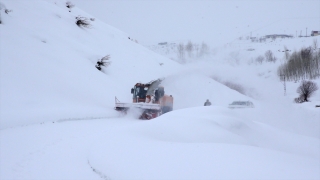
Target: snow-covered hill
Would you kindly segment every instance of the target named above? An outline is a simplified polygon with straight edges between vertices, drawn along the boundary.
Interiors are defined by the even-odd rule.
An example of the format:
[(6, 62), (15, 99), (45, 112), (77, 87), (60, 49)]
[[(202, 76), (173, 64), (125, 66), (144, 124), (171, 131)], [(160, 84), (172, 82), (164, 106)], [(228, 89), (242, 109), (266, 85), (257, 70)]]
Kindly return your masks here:
[[(0, 114), (0, 179), (263, 179), (320, 179), (320, 133), (319, 110), (313, 107), (320, 102), (319, 93), (312, 97), (310, 103), (294, 104), (292, 99), (297, 96), (296, 89), (300, 83), (288, 82), (286, 96), (283, 95), (283, 86), (276, 74), (277, 67), (281, 64), (281, 59), (274, 63), (250, 64), (251, 59), (262, 54), (267, 50), (275, 51), (282, 47), (295, 48), (310, 45), (314, 39), (280, 41), (276, 44), (256, 44), (235, 42), (226, 46), (215, 48), (215, 53), (205, 58), (182, 65), (171, 59), (154, 52), (130, 39), (127, 34), (108, 25), (76, 6), (69, 10), (63, 0), (14, 1), (5, 0), (1, 2), (0, 47)], [(133, 112), (123, 117), (114, 110), (114, 96), (124, 102), (131, 102), (130, 90), (136, 82), (145, 83), (158, 78), (165, 78), (162, 83), (166, 92), (174, 97), (174, 111), (149, 121), (138, 120)], [(228, 104), (235, 100), (251, 100), (256, 108), (244, 109), (228, 109)], [(109, 54), (111, 64), (99, 71), (95, 67), (97, 60)], [(92, 18), (90, 28), (78, 27), (75, 22), (77, 16)], [(244, 91), (240, 93), (224, 85), (226, 80), (242, 87)], [(212, 106), (203, 108), (203, 104), (206, 99), (210, 99)], [(246, 51), (253, 44), (256, 51)], [(314, 81), (320, 85), (319, 78)], [(5, 9), (12, 10), (5, 14)], [(276, 57), (284, 56), (279, 53)], [(236, 54), (238, 61), (234, 60)]]
[[(266, 51), (270, 50), (278, 60), (282, 60), (284, 56), (284, 49), (288, 50), (289, 52), (298, 51), (302, 48), (313, 46), (313, 41), (319, 39), (319, 38), (315, 36), (303, 37), (298, 37), (284, 38), (278, 37), (274, 39), (272, 38), (265, 38), (265, 35), (255, 40), (245, 39), (237, 39), (227, 43), (222, 43), (216, 46), (211, 47), (205, 42), (179, 41), (165, 42), (161, 42), (157, 44), (146, 45), (147, 48), (157, 53), (167, 57), (175, 61), (182, 63), (197, 61), (202, 60), (210, 60), (226, 62), (226, 61), (232, 64), (249, 63), (255, 63), (254, 60), (259, 56), (264, 56)], [(179, 45), (183, 45), (183, 57), (181, 57), (179, 49)], [(188, 51), (187, 47), (189, 43), (192, 45), (192, 50)], [(259, 41), (260, 38), (264, 40)]]
[[(75, 7), (69, 12), (63, 1), (57, 2), (36, 1), (32, 2), (24, 2), (4, 1), (5, 6), (13, 11), (8, 14), (2, 13), (3, 24), (1, 26), (1, 111), (1, 128), (19, 124), (27, 124), (31, 121), (40, 122), (46, 119), (50, 121), (65, 118), (94, 116), (96, 112), (101, 116), (105, 116), (107, 110), (113, 108), (115, 95), (121, 97), (125, 100), (131, 96), (127, 93), (136, 82), (148, 82), (152, 79), (156, 79), (179, 68), (178, 64), (147, 50), (143, 47), (129, 40), (126, 34), (97, 20), (91, 22), (92, 28), (79, 28), (75, 23), (75, 17), (80, 16), (89, 18), (93, 17)], [(109, 54), (112, 64), (101, 73), (95, 67), (97, 60)]]
[[(114, 99), (116, 95), (121, 101), (130, 101), (131, 97), (129, 91), (136, 82), (146, 82), (171, 75), (179, 74), (182, 67), (176, 62), (152, 52), (128, 39), (126, 34), (97, 20), (91, 22), (91, 28), (79, 28), (75, 23), (75, 17), (80, 16), (89, 18), (93, 17), (74, 6), (71, 11), (65, 6), (65, 2), (58, 2), (36, 1), (37, 5), (27, 2), (18, 3), (4, 0), (4, 5), (13, 11), (8, 14), (2, 13), (3, 23), (1, 27), (2, 34), (6, 34), (1, 40), (1, 59), (1, 78), (1, 93), (2, 119), (12, 119), (1, 121), (1, 128), (9, 127), (13, 125), (26, 124), (30, 122), (42, 122), (44, 118), (50, 121), (60, 119), (79, 117), (89, 117), (98, 115), (105, 117), (108, 110), (113, 111), (108, 113), (113, 113)], [(201, 79), (195, 79), (186, 83), (179, 83), (180, 88), (189, 89), (193, 92), (197, 92), (198, 105), (208, 98), (208, 94), (204, 94), (207, 90), (197, 88), (190, 89), (188, 84), (197, 84)], [(96, 61), (109, 53), (111, 65), (103, 70), (103, 74), (95, 68)], [(185, 107), (183, 98), (175, 104), (175, 109)], [(238, 99), (241, 95), (225, 88)], [(231, 98), (224, 102), (224, 104), (230, 103)], [(213, 80), (205, 77), (209, 82)], [(41, 109), (43, 113), (36, 113)], [(19, 120), (23, 117), (23, 121)]]

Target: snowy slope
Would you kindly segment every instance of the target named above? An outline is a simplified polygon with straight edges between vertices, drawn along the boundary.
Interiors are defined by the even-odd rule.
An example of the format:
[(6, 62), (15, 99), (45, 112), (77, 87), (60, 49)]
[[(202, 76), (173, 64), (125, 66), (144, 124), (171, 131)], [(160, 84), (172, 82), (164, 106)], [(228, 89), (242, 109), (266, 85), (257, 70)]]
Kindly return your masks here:
[[(6, 127), (21, 123), (26, 124), (30, 121), (35, 122), (42, 122), (44, 117), (50, 121), (60, 119), (88, 116), (107, 116), (106, 111), (113, 116), (114, 97), (116, 96), (123, 101), (130, 101), (131, 94), (127, 92), (138, 82), (145, 83), (158, 78), (164, 78), (168, 75), (175, 74), (180, 71), (181, 66), (177, 63), (152, 52), (129, 40), (126, 34), (107, 25), (98, 20), (92, 21), (92, 27), (88, 29), (80, 28), (75, 25), (75, 17), (79, 15), (90, 18), (92, 16), (75, 7), (69, 12), (62, 1), (57, 3), (42, 1), (37, 1), (40, 7), (32, 5), (28, 2), (16, 3), (9, 1), (4, 1), (7, 8), (18, 9), (11, 13), (2, 15), (4, 23), (1, 30), (5, 35), (0, 44), (7, 44), (1, 47), (2, 57), (1, 65), (2, 69), (1, 102), (3, 119), (12, 119), (8, 121), (0, 122)], [(208, 90), (192, 89), (186, 87), (187, 84), (198, 83), (200, 79), (193, 80), (179, 85), (183, 88), (187, 88), (199, 94), (197, 104), (199, 105), (208, 98), (208, 93), (202, 94)], [(94, 67), (97, 60), (108, 54), (111, 56), (111, 65), (101, 73)], [(180, 108), (186, 106), (177, 104), (174, 108)], [(40, 107), (43, 113), (29, 113), (39, 111)], [(26, 17), (35, 21), (25, 21)], [(31, 11), (30, 16), (22, 15), (27, 13)], [(18, 54), (13, 50), (21, 49)], [(237, 97), (238, 93), (230, 92)], [(22, 116), (25, 120), (21, 122)], [(224, 104), (230, 101), (229, 98)], [(185, 101), (177, 101), (183, 103)]]
[[(3, 0), (2, 4), (13, 11), (7, 14), (1, 9), (1, 17), (3, 22), (0, 26), (0, 66), (1, 70), (0, 93), (0, 179), (264, 179), (320, 179), (320, 133), (319, 110), (313, 107), (320, 102), (319, 92), (312, 97), (310, 103), (292, 104), (293, 98), (297, 96), (295, 91), (299, 83), (287, 82), (287, 95), (283, 97), (283, 85), (276, 75), (276, 70), (281, 61), (274, 64), (248, 65), (250, 58), (259, 55), (275, 45), (261, 46), (259, 52), (248, 54), (232, 44), (228, 47), (218, 49), (216, 54), (207, 59), (183, 65), (158, 54), (128, 39), (128, 35), (104, 23), (97, 18), (83, 11), (76, 6), (69, 12), (63, 0), (49, 1), (19, 1)], [(167, 94), (174, 95), (174, 110), (150, 121), (138, 120), (134, 111), (123, 117), (113, 110), (115, 95), (123, 102), (131, 102), (130, 90), (137, 81), (144, 83), (159, 78), (164, 78), (163, 85)], [(226, 106), (234, 100), (251, 100), (255, 105), (254, 109), (230, 109)], [(77, 15), (95, 19), (91, 28), (80, 28), (74, 23)], [(95, 67), (96, 60), (110, 53), (111, 65), (100, 72)], [(246, 91), (246, 96), (219, 83), (226, 80), (242, 85)], [(239, 63), (231, 61), (228, 57), (231, 52), (239, 52)], [(286, 47), (298, 47), (305, 44), (287, 41)], [(203, 104), (206, 99), (210, 99), (212, 106), (203, 108)], [(315, 82), (320, 83), (318, 78)]]
[[(53, 120), (83, 116), (91, 116), (95, 113), (106, 116), (106, 111), (113, 108), (115, 95), (124, 96), (137, 81), (146, 82), (161, 77), (179, 67), (176, 63), (149, 51), (143, 47), (134, 43), (127, 38), (126, 34), (107, 25), (98, 20), (93, 21), (91, 29), (79, 28), (75, 23), (75, 17), (79, 15), (86, 17), (93, 17), (75, 7), (70, 14), (63, 1), (51, 3), (45, 1), (27, 2), (20, 2), (4, 1), (5, 7), (13, 9), (12, 13), (2, 15), (4, 23), (1, 27), (1, 45), (1, 99), (2, 119), (12, 119), (0, 122), (2, 128), (25, 121), (42, 122), (44, 117)], [(112, 64), (102, 73), (95, 68), (96, 60), (110, 53)]]

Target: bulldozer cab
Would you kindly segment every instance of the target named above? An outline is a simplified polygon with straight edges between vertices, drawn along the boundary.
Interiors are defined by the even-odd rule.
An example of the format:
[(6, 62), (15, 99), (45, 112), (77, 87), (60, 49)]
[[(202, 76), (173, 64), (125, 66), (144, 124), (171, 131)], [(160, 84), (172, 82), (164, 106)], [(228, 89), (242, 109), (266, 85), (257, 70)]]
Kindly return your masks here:
[(146, 86), (143, 84), (138, 83), (138, 84), (135, 85), (134, 88), (131, 89), (131, 93), (133, 94), (133, 102), (145, 102), (147, 92), (148, 88), (148, 86)]
[(159, 86), (160, 87), (152, 86), (152, 84), (145, 84), (137, 83), (131, 90), (131, 94), (133, 94), (133, 102), (145, 102), (147, 97), (149, 97), (150, 99), (151, 96), (155, 98), (154, 99), (155, 103), (159, 103), (160, 98), (161, 98), (165, 95), (164, 88), (165, 87)]

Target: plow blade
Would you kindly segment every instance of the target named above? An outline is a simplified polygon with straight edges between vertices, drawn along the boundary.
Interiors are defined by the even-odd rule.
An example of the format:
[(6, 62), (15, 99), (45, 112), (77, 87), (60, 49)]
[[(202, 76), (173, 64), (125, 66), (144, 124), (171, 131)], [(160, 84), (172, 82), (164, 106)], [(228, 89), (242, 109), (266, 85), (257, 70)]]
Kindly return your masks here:
[(124, 103), (120, 102), (116, 97), (115, 99), (115, 110), (119, 111), (126, 114), (127, 112), (130, 108), (134, 108), (141, 109), (142, 115), (141, 113), (140, 119), (151, 119), (157, 117), (161, 114), (161, 108), (160, 104), (142, 103)]

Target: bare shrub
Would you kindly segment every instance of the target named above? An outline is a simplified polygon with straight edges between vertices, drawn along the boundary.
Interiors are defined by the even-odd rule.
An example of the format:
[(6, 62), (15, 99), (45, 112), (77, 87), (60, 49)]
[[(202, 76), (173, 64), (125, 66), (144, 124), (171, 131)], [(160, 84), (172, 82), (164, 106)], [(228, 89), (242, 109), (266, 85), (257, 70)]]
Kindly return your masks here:
[(317, 39), (314, 39), (313, 42), (313, 46), (314, 50), (317, 50), (318, 48), (318, 43)]
[(110, 65), (112, 63), (108, 60), (110, 60), (110, 55), (107, 55), (101, 58), (101, 59), (97, 61), (97, 63), (95, 67), (99, 70), (103, 69), (101, 67), (101, 66), (105, 66), (106, 67)]
[(317, 84), (311, 81), (307, 81), (303, 80), (297, 90), (297, 94), (298, 92), (300, 96), (299, 95), (299, 100), (302, 102), (306, 102), (310, 101), (308, 99), (313, 95), (316, 90), (318, 90), (318, 88)]
[(202, 42), (200, 50), (200, 56), (207, 55), (209, 52), (209, 47), (206, 43)]
[(190, 41), (189, 41), (186, 46), (185, 48), (188, 53), (189, 57), (193, 56), (192, 55), (192, 53), (194, 49), (193, 43)]
[(183, 43), (180, 43), (177, 47), (178, 57), (181, 61), (182, 60), (184, 59), (184, 55), (185, 51), (184, 52), (184, 47)]
[(8, 14), (10, 13), (8, 12), (12, 12), (12, 10), (6, 9), (5, 9), (5, 13)]
[(66, 7), (70, 9), (74, 7), (75, 6), (72, 2), (68, 1), (66, 3)]
[(291, 50), (287, 50), (289, 49), (285, 46), (284, 47), (284, 51), (281, 51), (285, 53), (285, 59), (288, 60), (289, 60), (290, 55), (289, 51)]
[(276, 62), (277, 59), (276, 58), (273, 54), (271, 50), (269, 50), (265, 52), (265, 57), (267, 62)]
[(288, 80), (292, 80), (296, 81), (300, 79), (315, 79), (319, 77), (320, 77), (320, 50), (315, 50), (311, 47), (307, 47), (309, 48), (303, 48), (299, 51), (294, 51), (290, 56), (287, 62), (282, 65), (278, 68), (278, 75), (280, 78), (286, 76), (284, 77)]
[(90, 21), (87, 19), (89, 18), (78, 16), (76, 18), (76, 24), (80, 27), (84, 27), (88, 28), (91, 27)]
[(262, 64), (265, 59), (264, 57), (260, 55), (261, 56), (258, 56), (255, 60), (257, 63)]
[(200, 57), (200, 48), (199, 44), (193, 44), (193, 49), (195, 50), (196, 56), (196, 57)]
[(294, 99), (294, 102), (297, 103), (303, 103), (304, 101), (302, 96), (298, 96), (300, 97)]
[(309, 48), (301, 49), (300, 54), (301, 54), (301, 58), (307, 60), (307, 59), (311, 59), (312, 57), (312, 48), (311, 47), (307, 47)]

